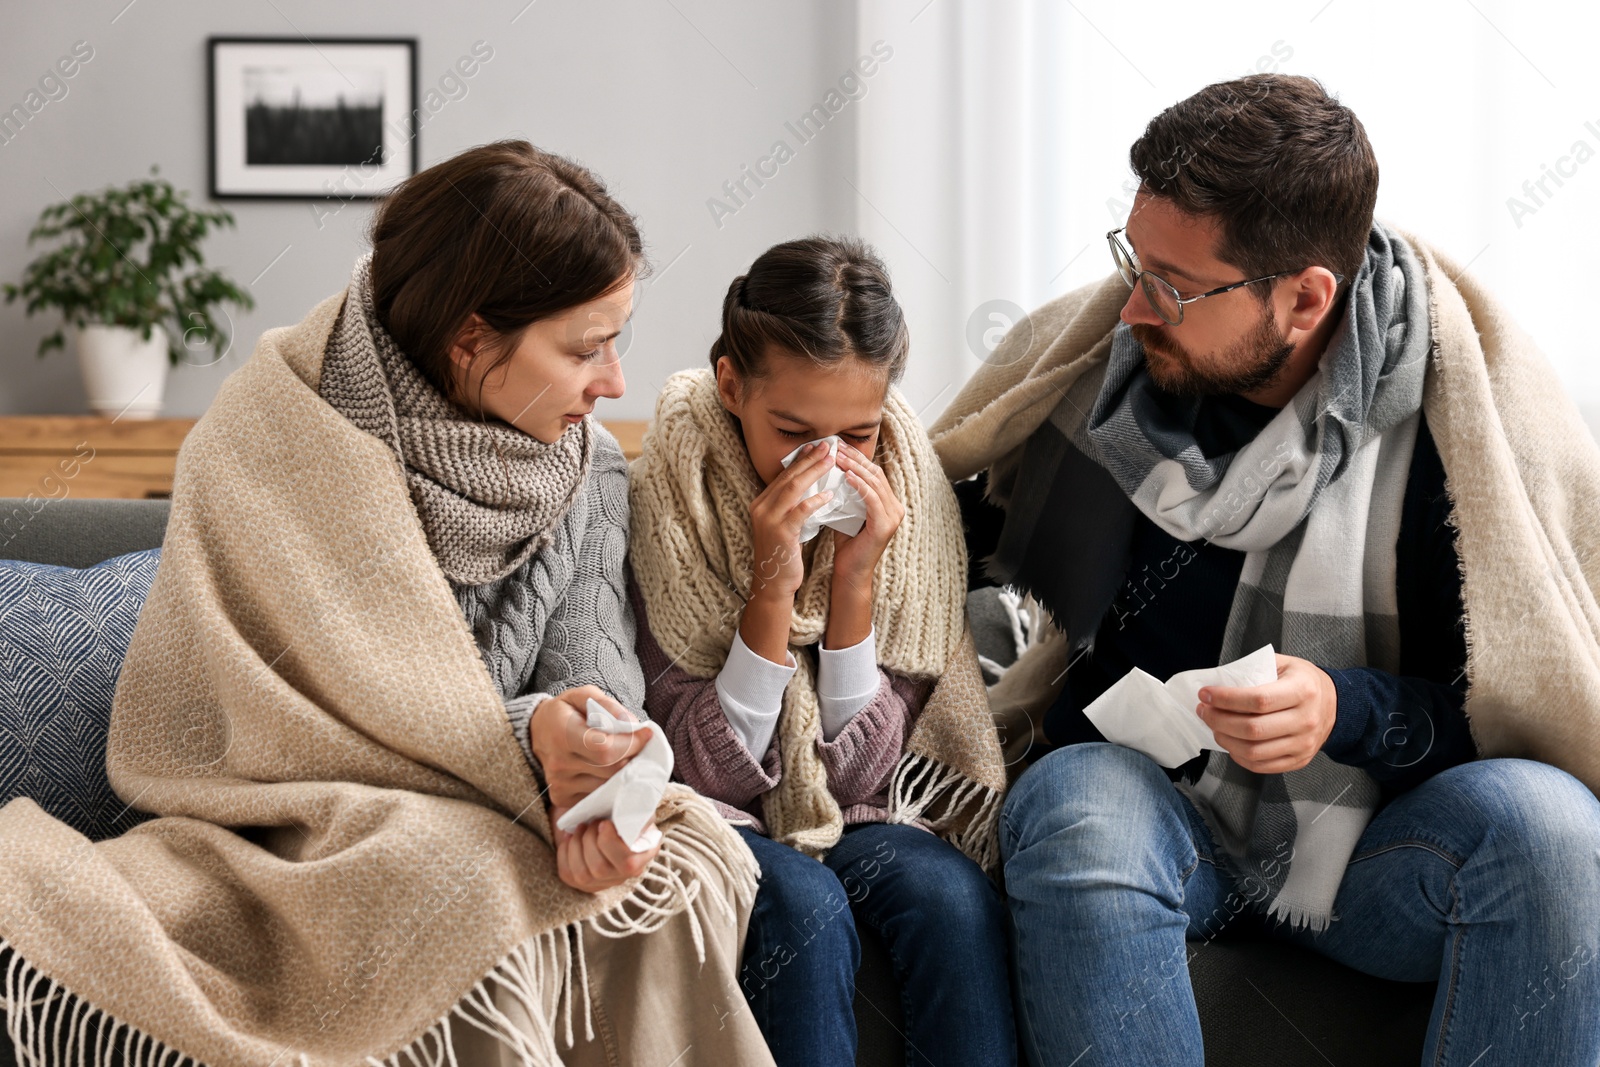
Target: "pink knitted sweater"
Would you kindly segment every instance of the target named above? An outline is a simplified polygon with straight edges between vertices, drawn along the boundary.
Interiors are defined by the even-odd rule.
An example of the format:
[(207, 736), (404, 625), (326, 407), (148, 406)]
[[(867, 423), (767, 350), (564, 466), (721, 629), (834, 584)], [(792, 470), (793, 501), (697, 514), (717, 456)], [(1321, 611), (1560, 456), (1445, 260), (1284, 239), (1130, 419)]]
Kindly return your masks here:
[[(760, 817), (761, 798), (779, 783), (781, 772), (776, 732), (762, 760), (756, 761), (727, 720), (716, 691), (715, 678), (698, 678), (679, 668), (655, 640), (637, 584), (629, 580), (629, 593), (637, 625), (637, 650), (646, 681), (646, 708), (652, 721), (663, 726), (676, 758), (674, 776), (712, 801), (729, 821), (766, 833)], [(916, 717), (932, 690), (932, 681), (920, 681), (880, 667), (878, 691), (831, 742), (819, 739), (818, 748), (832, 794), (839, 804), (846, 824), (885, 821), (888, 808), (888, 786)]]

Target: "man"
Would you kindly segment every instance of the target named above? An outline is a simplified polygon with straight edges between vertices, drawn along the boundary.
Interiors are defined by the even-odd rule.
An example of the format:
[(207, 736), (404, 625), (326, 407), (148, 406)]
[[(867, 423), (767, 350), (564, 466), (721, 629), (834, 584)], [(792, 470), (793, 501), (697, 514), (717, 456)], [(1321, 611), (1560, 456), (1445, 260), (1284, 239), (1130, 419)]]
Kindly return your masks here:
[[(1269, 933), (1375, 976), (1439, 983), (1424, 1061), (1463, 1065), (1600, 1063), (1600, 660), (1600, 610), (1591, 591), (1600, 570), (1600, 454), (1542, 358), (1480, 289), (1426, 245), (1373, 221), (1378, 168), (1358, 119), (1307, 78), (1263, 74), (1209, 87), (1155, 117), (1129, 154), (1142, 184), (1126, 227), (1107, 236), (1118, 275), (1042, 307), (1005, 341), (933, 429), (946, 473), (961, 480), (974, 551), (993, 578), (1030, 590), (1051, 612), (1061, 635), (1012, 669), (1050, 702), (1042, 726), (1052, 749), (1022, 775), (1003, 808), (1002, 847), (1014, 928), (1021, 1034), (1033, 1064), (1201, 1064), (1204, 1050), (1185, 961), (1185, 940), (1262, 918)], [(1169, 771), (1136, 750), (1106, 743), (1082, 709), (1134, 666), (1158, 677), (1231, 660), (1271, 643), (1279, 677), (1265, 686), (1202, 688), (1196, 711), (1223, 749)]]

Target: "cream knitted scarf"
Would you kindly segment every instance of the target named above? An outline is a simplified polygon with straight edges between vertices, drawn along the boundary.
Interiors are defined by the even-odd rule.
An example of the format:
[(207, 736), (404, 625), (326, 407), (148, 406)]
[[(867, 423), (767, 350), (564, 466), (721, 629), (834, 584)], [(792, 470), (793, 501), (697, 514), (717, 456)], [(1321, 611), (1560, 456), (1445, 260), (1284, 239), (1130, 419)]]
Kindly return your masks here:
[[(544, 801), (456, 599), (440, 571), (391, 451), (317, 396), (318, 373), (344, 294), (326, 299), (298, 326), (268, 331), (183, 443), (161, 563), (133, 635), (116, 688), (108, 748), (109, 781), (122, 799), (159, 816), (114, 839), (92, 843), (21, 796), (0, 808), (0, 945), (16, 950), (0, 982), (0, 1006), (22, 1063), (156, 1065), (191, 1059), (218, 1067), (456, 1064), (452, 1034), (465, 1025), (495, 1034), (523, 1064), (553, 1065), (591, 1018), (582, 934), (646, 937), (687, 908), (698, 947), (725, 934), (755, 896), (754, 859), (706, 800), (673, 785), (655, 816), (666, 839), (640, 878), (592, 896), (558, 880)], [(496, 1005), (508, 998), (521, 1003), (535, 1029), (522, 1029)], [(84, 1021), (98, 1021), (98, 1045), (85, 1049)], [(705, 880), (708, 871), (734, 888), (731, 897)]]
[[(877, 459), (906, 514), (875, 570), (873, 611), (879, 662), (888, 669), (938, 682), (915, 721), (891, 783), (889, 821), (922, 820), (989, 871), (998, 867), (996, 826), (1007, 777), (965, 616), (966, 558), (958, 505), (914, 412), (892, 387), (886, 400)], [(679, 667), (698, 677), (713, 677), (722, 669), (750, 591), (753, 563), (749, 509), (761, 486), (733, 417), (722, 408), (710, 370), (675, 373), (661, 390), (652, 426), (630, 473), (631, 559), (653, 634)], [(820, 759), (814, 649), (826, 630), (835, 539), (825, 534), (806, 544), (807, 570), (791, 619), (790, 648), (798, 667), (784, 694), (778, 728), (782, 778), (763, 799), (763, 815), (772, 838), (817, 856), (837, 843), (844, 824)]]
[(557, 441), (547, 444), (499, 420), (475, 420), (439, 392), (417, 369), (377, 319), (371, 281), (371, 252), (359, 259), (350, 280), (350, 296), (328, 341), (318, 393), (360, 428), (386, 443), (403, 464), (410, 493), (425, 532), (446, 577), (458, 585), (480, 585), (508, 575), (552, 540), (554, 527), (573, 505), (589, 470), (593, 449), (589, 420), (568, 428)]

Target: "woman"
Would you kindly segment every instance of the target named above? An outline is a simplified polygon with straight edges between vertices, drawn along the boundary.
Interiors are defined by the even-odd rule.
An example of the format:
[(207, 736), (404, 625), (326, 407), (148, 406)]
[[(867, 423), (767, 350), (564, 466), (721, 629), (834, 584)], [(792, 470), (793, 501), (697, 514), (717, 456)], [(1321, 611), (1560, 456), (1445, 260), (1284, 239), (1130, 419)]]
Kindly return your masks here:
[[(562, 835), (553, 822), (642, 748), (648, 731), (608, 738), (585, 728), (590, 697), (621, 716), (642, 708), (644, 690), (622, 578), (628, 522), (625, 467), (617, 444), (591, 416), (596, 401), (624, 390), (615, 340), (629, 314), (643, 249), (633, 220), (588, 170), (519, 141), (473, 149), (414, 176), (384, 201), (347, 290), (321, 303), (299, 326), (269, 331), (182, 446), (163, 559), (119, 678), (107, 760), (121, 797), (163, 817), (93, 847), (21, 800), (4, 807), (0, 931), (22, 965), (7, 972), (8, 1007), (34, 1001), (36, 981), (60, 983), (59, 1012), (136, 1040), (149, 1056), (176, 1051), (212, 1063), (493, 1062), (648, 1063), (665, 1047), (695, 1050), (680, 1063), (772, 1063), (749, 1013), (725, 1011), (755, 882), (750, 855), (704, 801), (675, 785), (655, 813), (659, 826), (627, 844), (605, 820)], [(80, 1027), (51, 1028), (49, 1002), (41, 1026), (19, 1039), (43, 1062), (66, 1062), (85, 1046)]]

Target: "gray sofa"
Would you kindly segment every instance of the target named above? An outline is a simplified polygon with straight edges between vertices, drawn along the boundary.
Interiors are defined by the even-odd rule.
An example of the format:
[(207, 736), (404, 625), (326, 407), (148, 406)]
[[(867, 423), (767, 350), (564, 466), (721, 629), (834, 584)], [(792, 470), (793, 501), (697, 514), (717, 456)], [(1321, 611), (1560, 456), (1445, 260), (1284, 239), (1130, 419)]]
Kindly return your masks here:
[[(1389, 982), (1367, 977), (1308, 952), (1270, 942), (1238, 919), (1221, 939), (1190, 943), (1189, 977), (1199, 1006), (1208, 1063), (1224, 1067), (1269, 1064), (1285, 1067), (1325, 1067), (1329, 1064), (1369, 1067), (1409, 1067), (1418, 1063), (1435, 986)], [(169, 506), (164, 501), (56, 500), (24, 522), (12, 521), (22, 502), (0, 499), (0, 557), (80, 568), (126, 553), (161, 545)], [(860, 1035), (858, 1063), (875, 1067), (898, 1067), (906, 1062), (900, 999), (883, 945), (865, 932), (855, 1008)], [(9, 1061), (9, 1043), (0, 1039), (0, 1067)]]

